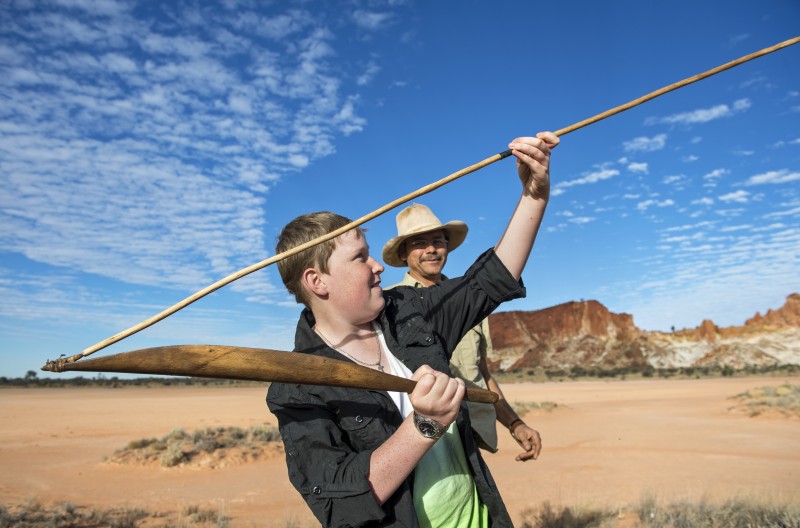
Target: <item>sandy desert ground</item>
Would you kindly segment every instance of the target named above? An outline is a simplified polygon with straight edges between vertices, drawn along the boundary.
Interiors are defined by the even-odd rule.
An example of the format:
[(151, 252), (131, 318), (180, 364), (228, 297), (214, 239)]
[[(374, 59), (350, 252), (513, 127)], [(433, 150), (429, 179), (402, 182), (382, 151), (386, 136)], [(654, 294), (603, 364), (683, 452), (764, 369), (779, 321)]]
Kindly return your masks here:
[[(754, 498), (800, 503), (800, 421), (774, 416), (751, 417), (730, 412), (731, 397), (752, 388), (800, 382), (800, 377), (745, 378), (694, 380), (601, 381), (506, 384), (504, 388), (509, 401), (554, 402), (567, 407), (553, 412), (533, 411), (525, 419), (542, 433), (544, 448), (540, 460), (524, 464), (515, 461), (516, 447), (509, 435), (501, 431), (501, 451), (486, 457), (512, 515), (518, 523), (525, 508), (542, 504), (619, 508), (638, 503), (647, 492), (662, 501), (741, 498)], [(231, 516), (231, 527), (310, 526), (317, 524), (288, 481), (282, 457), (217, 469), (120, 466), (102, 461), (132, 440), (163, 436), (177, 428), (191, 430), (213, 426), (248, 426), (275, 422), (266, 407), (264, 387), (203, 387), (129, 388), (0, 389), (0, 504), (17, 504), (31, 499), (46, 503), (61, 501), (96, 507), (137, 507), (152, 511), (179, 511), (192, 504)]]

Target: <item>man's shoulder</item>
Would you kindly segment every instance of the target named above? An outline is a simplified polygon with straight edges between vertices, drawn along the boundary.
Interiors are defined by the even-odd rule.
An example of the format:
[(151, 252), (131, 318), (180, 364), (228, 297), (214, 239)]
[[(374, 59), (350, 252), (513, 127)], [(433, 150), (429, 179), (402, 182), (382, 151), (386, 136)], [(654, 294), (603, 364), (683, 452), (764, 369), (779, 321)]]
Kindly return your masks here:
[(407, 271), (402, 280), (390, 286), (384, 288), (384, 290), (388, 290), (403, 286), (418, 287), (419, 285), (418, 281), (411, 276)]

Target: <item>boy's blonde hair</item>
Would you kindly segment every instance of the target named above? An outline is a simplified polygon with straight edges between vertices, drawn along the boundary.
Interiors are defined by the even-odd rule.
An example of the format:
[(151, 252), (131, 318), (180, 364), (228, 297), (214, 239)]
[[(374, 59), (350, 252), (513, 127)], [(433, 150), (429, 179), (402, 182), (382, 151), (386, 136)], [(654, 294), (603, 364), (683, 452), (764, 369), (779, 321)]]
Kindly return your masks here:
[[(303, 272), (309, 268), (315, 268), (324, 273), (328, 273), (328, 261), (336, 246), (336, 239), (332, 239), (279, 261), (277, 265), (284, 284), (288, 291), (295, 296), (296, 301), (310, 308), (310, 298), (307, 291), (302, 286), (302, 280)], [(287, 224), (282, 230), (278, 238), (276, 253), (278, 254), (308, 242), (351, 223), (350, 219), (334, 213), (324, 211), (299, 216)], [(355, 231), (359, 237), (364, 237), (364, 230), (356, 226)]]

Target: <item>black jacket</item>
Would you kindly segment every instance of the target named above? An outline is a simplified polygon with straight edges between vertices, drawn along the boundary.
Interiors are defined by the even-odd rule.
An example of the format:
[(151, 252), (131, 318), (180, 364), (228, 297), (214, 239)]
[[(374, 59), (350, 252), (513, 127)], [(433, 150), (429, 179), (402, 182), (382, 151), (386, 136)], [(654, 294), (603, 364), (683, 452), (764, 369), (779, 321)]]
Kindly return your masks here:
[[(290, 480), (303, 497), (321, 524), (326, 527), (397, 526), (418, 527), (412, 500), (412, 474), (385, 504), (379, 505), (372, 492), (368, 480), (371, 453), (395, 432), (403, 419), (387, 392), (359, 389), (274, 383), (269, 388), (267, 400), (270, 409), (278, 419), (285, 450)], [(465, 275), (425, 289), (400, 287), (384, 292), (386, 306), (377, 319), (391, 352), (413, 372), (424, 364), (449, 374), (449, 356), (463, 335), (504, 301), (525, 296), (524, 286), (510, 275), (493, 251), (489, 250), (479, 257)], [(493, 526), (512, 526), (511, 520), (472, 435), (466, 406), (462, 404), (457, 423), (480, 498), (487, 505)], [(313, 330), (314, 317), (306, 308), (298, 322), (295, 347), (295, 353), (306, 353), (350, 361), (323, 343)]]

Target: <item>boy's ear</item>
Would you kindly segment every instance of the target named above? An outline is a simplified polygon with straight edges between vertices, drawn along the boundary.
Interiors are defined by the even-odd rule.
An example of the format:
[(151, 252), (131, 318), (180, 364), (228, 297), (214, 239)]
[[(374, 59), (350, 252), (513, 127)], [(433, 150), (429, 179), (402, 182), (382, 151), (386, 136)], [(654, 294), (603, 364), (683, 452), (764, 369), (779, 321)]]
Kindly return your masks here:
[(323, 280), (320, 272), (314, 268), (308, 268), (303, 272), (302, 281), (307, 289), (318, 296), (326, 296), (328, 292), (327, 286)]

